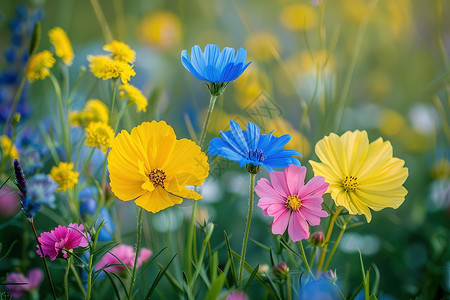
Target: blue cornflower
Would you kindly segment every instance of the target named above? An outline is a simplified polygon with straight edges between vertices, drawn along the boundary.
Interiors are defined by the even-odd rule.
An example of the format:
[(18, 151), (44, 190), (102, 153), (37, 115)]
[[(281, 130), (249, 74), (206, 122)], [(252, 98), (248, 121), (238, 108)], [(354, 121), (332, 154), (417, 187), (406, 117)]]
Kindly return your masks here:
[(228, 83), (228, 82), (233, 81), (241, 75), (251, 62), (246, 64), (247, 51), (241, 47), (236, 54), (234, 48), (225, 47), (221, 52), (217, 45), (211, 44), (207, 44), (203, 53), (198, 45), (193, 46), (191, 52), (191, 58), (186, 50), (181, 51), (181, 60), (184, 67), (198, 79), (209, 82), (208, 87), (213, 95), (220, 95), (223, 91)]
[(282, 148), (290, 141), (291, 136), (286, 134), (279, 137), (273, 136), (273, 131), (269, 134), (260, 134), (260, 129), (255, 123), (247, 122), (247, 130), (245, 131), (240, 128), (239, 124), (234, 121), (230, 120), (230, 131), (220, 132), (222, 138), (216, 138), (212, 139), (209, 145), (209, 154), (218, 155), (231, 160), (239, 162), (241, 167), (245, 165), (247, 170), (252, 173), (258, 173), (261, 167), (265, 167), (272, 172), (274, 168), (281, 168), (293, 164), (300, 166), (299, 160), (292, 156), (301, 154), (294, 150), (286, 150)]
[(28, 180), (29, 185), (28, 188), (28, 194), (31, 199), (40, 203), (44, 203), (48, 205), (48, 206), (52, 208), (56, 208), (55, 199), (55, 193), (58, 187), (57, 183), (47, 174), (36, 174)]
[(14, 168), (16, 179), (15, 183), (19, 190), (19, 195), (21, 199), (20, 202), (23, 211), (28, 219), (32, 220), (36, 212), (40, 208), (40, 204), (29, 197), (27, 193), (28, 192), (27, 187), (27, 182), (21, 166), (18, 160), (16, 158), (14, 161)]

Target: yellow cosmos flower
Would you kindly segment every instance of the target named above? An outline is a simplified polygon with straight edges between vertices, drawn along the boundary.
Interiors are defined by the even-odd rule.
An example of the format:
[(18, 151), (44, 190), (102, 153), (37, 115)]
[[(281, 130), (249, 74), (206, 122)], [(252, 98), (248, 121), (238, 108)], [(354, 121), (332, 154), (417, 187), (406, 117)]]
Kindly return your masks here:
[(318, 17), (315, 9), (308, 5), (297, 3), (299, 4), (293, 4), (285, 6), (281, 12), (281, 17), (280, 15), (282, 25), (286, 28), (292, 30), (298, 30), (311, 29), (316, 26), (318, 21)]
[(50, 75), (49, 69), (52, 68), (55, 63), (55, 59), (52, 53), (47, 50), (38, 53), (32, 56), (29, 60), (26, 67), (25, 74), (30, 82), (34, 82), (35, 81), (44, 79)]
[(3, 154), (3, 158), (4, 160), (7, 156), (8, 157), (14, 160), (14, 159), (18, 159), (19, 157), (17, 149), (8, 136), (3, 135), (3, 136), (0, 137), (0, 144), (1, 150)]
[(49, 35), (50, 41), (53, 45), (55, 49), (56, 56), (60, 57), (67, 66), (71, 66), (73, 61), (74, 55), (71, 43), (66, 33), (63, 29), (59, 27), (55, 27), (49, 31)]
[(126, 85), (122, 85), (118, 88), (121, 90), (119, 94), (120, 98), (124, 99), (128, 99), (128, 103), (130, 106), (134, 104), (136, 104), (137, 108), (137, 111), (146, 111), (146, 108), (148, 104), (148, 101), (139, 89), (129, 84), (124, 84)]
[(73, 126), (88, 126), (92, 122), (97, 122), (108, 123), (109, 119), (109, 111), (106, 105), (101, 101), (97, 99), (89, 99), (86, 104), (82, 111), (76, 111), (70, 112), (69, 116), (69, 120)]
[(104, 50), (112, 53), (112, 58), (117, 61), (120, 61), (126, 63), (133, 63), (135, 60), (136, 55), (135, 51), (131, 49), (128, 45), (122, 42), (114, 40), (114, 41), (109, 44), (107, 44), (103, 47), (103, 51)]
[(110, 175), (110, 185), (113, 193), (120, 199), (124, 201), (135, 200), (136, 205), (154, 213), (171, 206), (182, 203), (184, 197), (197, 200), (203, 197), (199, 194), (184, 187), (200, 185), (209, 174), (209, 166), (206, 155), (196, 143), (187, 139), (177, 139), (173, 129), (163, 121), (158, 122), (154, 121), (144, 123), (132, 129), (131, 134), (124, 130), (115, 137), (111, 151), (108, 156), (108, 167)]
[(85, 130), (86, 132), (86, 140), (85, 145), (92, 147), (101, 148), (102, 152), (105, 153), (107, 152), (108, 148), (110, 148), (114, 139), (114, 131), (108, 124), (100, 122), (91, 122)]
[(366, 131), (348, 131), (340, 137), (333, 133), (319, 141), (316, 145), (315, 151), (322, 163), (311, 161), (315, 176), (323, 176), (329, 184), (328, 190), (337, 206), (343, 206), (352, 214), (364, 214), (369, 223), (371, 219), (370, 208), (377, 211), (387, 207), (398, 208), (404, 201), (407, 191), (402, 185), (408, 177), (408, 169), (404, 165), (404, 161), (393, 157), (393, 150), (389, 141), (384, 141), (380, 138), (369, 144), (368, 136)]
[(77, 182), (78, 184), (78, 181), (79, 173), (73, 171), (73, 163), (69, 163), (61, 162), (58, 166), (53, 166), (50, 172), (50, 176), (59, 186), (57, 190), (58, 191), (65, 191), (68, 189), (72, 189)]
[(161, 11), (157, 11), (145, 17), (144, 18), (139, 27), (140, 34), (142, 42), (150, 45), (165, 49), (175, 45), (179, 43), (181, 39), (181, 23), (178, 17), (171, 12)]
[(130, 78), (136, 74), (134, 70), (133, 71), (133, 66), (121, 61), (114, 60), (108, 56), (93, 56), (89, 55), (88, 59), (90, 63), (90, 69), (93, 74), (98, 78), (105, 80), (112, 78), (121, 78), (122, 83), (127, 84)]

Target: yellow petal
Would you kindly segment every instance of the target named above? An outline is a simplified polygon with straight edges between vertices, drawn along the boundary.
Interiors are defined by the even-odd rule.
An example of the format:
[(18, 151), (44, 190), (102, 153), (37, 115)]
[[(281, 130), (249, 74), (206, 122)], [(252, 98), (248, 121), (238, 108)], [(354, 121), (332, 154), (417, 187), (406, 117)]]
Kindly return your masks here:
[(154, 213), (158, 212), (173, 205), (182, 203), (182, 198), (176, 197), (171, 195), (165, 191), (161, 187), (157, 187), (153, 192), (146, 193), (140, 197), (135, 201), (136, 205), (142, 207), (148, 211)]

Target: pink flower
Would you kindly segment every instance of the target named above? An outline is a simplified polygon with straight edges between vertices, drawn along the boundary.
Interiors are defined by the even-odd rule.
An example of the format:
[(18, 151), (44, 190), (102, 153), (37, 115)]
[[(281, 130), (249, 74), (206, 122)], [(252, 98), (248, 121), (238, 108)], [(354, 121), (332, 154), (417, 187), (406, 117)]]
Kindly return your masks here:
[(32, 269), (28, 272), (28, 277), (21, 273), (17, 273), (15, 272), (9, 273), (6, 279), (6, 283), (27, 283), (22, 285), (10, 285), (6, 284), (6, 288), (13, 298), (19, 298), (25, 296), (27, 292), (38, 288), (43, 279), (43, 273), (40, 269), (36, 268)]
[(62, 226), (60, 225), (53, 230), (49, 232), (43, 232), (38, 239), (42, 247), (43, 256), (39, 248), (39, 245), (37, 245), (38, 250), (36, 251), (41, 257), (47, 255), (49, 256), (51, 260), (55, 260), (61, 251), (63, 257), (67, 259), (67, 254), (66, 250), (70, 250), (77, 247), (84, 247), (88, 246), (88, 240), (90, 240), (90, 235), (87, 233), (85, 233), (83, 225), (80, 225), (71, 223), (68, 227)]
[[(97, 264), (95, 268), (99, 270), (106, 266), (108, 266), (103, 270), (110, 272), (118, 273), (125, 269), (121, 262), (127, 266), (131, 268), (134, 266), (134, 262), (136, 254), (133, 247), (128, 245), (120, 244), (104, 255), (100, 261)], [(152, 254), (151, 250), (144, 248), (143, 247), (140, 251), (136, 267), (137, 268), (145, 261), (149, 259)]]
[(306, 167), (299, 167), (294, 165), (290, 165), (281, 172), (274, 171), (270, 173), (271, 182), (264, 178), (260, 179), (257, 183), (255, 191), (260, 198), (258, 206), (262, 208), (264, 214), (274, 217), (272, 228), (272, 234), (283, 234), (289, 224), (288, 233), (290, 238), (295, 242), (308, 238), (310, 234), (308, 224), (315, 226), (320, 224), (320, 218), (328, 216), (327, 212), (323, 211), (321, 205), (323, 201), (322, 196), (326, 192), (328, 185), (321, 176), (314, 176), (305, 186), (304, 182), (306, 173)]
[(226, 299), (224, 300), (246, 300), (248, 299), (245, 293), (241, 291), (236, 290), (227, 295)]

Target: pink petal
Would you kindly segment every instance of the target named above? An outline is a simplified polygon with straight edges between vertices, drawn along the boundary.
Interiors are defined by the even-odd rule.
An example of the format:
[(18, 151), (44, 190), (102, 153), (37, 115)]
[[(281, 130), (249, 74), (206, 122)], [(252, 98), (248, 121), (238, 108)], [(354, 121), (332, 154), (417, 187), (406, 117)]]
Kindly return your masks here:
[(307, 239), (310, 235), (309, 228), (308, 224), (299, 211), (293, 211), (291, 217), (289, 224), (288, 232), (289, 236), (294, 243), (303, 239)]
[(35, 269), (31, 269), (28, 273), (28, 281), (31, 288), (36, 288), (39, 286), (43, 279), (43, 274), (42, 270), (38, 268), (33, 268)]
[(270, 177), (273, 188), (282, 196), (286, 199), (290, 194), (286, 181), (285, 175), (284, 172), (275, 171), (270, 173)]
[(327, 184), (322, 176), (316, 176), (309, 180), (307, 184), (301, 188), (299, 192), (299, 196), (302, 200), (304, 198), (317, 197), (321, 197), (326, 191), (328, 187), (328, 182)]
[(282, 197), (274, 188), (270, 182), (265, 178), (261, 178), (263, 179), (258, 180), (255, 189), (256, 194), (261, 198), (278, 198)]
[(265, 215), (269, 214), (267, 212), (268, 207), (275, 204), (280, 204), (285, 205), (285, 200), (281, 198), (281, 195), (279, 199), (269, 198), (261, 198), (258, 203), (257, 206), (261, 208), (262, 208), (264, 215)]
[(328, 213), (322, 210), (312, 210), (306, 207), (302, 207), (300, 210), (303, 216), (312, 226), (316, 226), (320, 224), (320, 218), (323, 217), (327, 217), (328, 215)]
[(282, 213), (278, 214), (276, 218), (275, 216), (272, 226), (272, 233), (275, 234), (282, 234), (285, 232), (289, 222), (290, 212), (288, 209), (285, 209)]
[(306, 173), (306, 167), (302, 166), (303, 167), (299, 167), (297, 166), (292, 164), (285, 168), (284, 171), (285, 176), (290, 195), (298, 195), (299, 193), (300, 188), (304, 186), (304, 182)]

